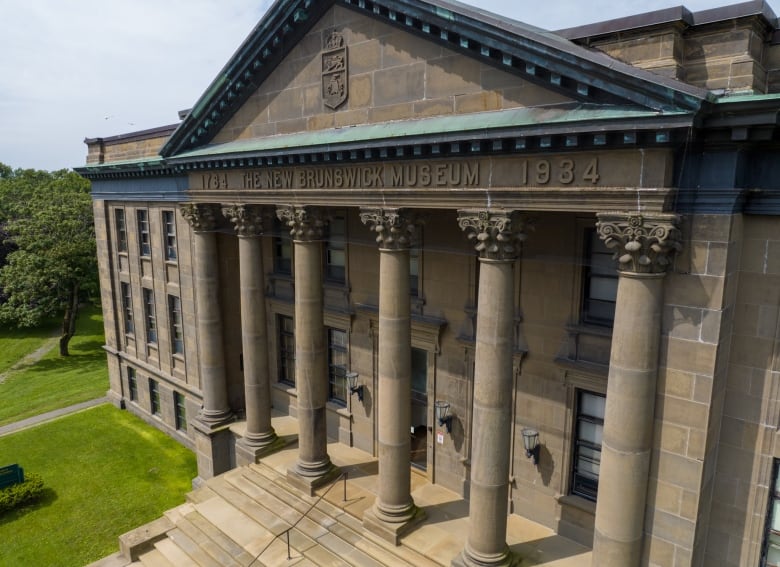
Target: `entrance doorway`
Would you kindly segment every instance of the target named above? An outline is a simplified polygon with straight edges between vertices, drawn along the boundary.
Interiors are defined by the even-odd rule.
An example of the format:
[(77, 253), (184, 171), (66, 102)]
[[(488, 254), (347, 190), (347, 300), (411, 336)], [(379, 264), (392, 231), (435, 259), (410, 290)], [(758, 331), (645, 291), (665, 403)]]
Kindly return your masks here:
[(423, 471), (427, 470), (428, 460), (429, 429), (428, 416), (428, 352), (422, 349), (412, 348), (411, 353), (411, 465)]

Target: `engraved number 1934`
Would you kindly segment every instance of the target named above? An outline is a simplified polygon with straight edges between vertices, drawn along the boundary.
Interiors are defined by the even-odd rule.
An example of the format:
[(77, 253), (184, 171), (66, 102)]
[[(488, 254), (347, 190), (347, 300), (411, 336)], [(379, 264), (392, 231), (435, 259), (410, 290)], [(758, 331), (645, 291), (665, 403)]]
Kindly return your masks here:
[(522, 160), (520, 167), (520, 185), (546, 185), (550, 183), (564, 185), (569, 185), (580, 179), (583, 184), (588, 183), (595, 185), (599, 180), (598, 158), (591, 159), (587, 164), (581, 163), (569, 158), (565, 158), (557, 160), (538, 159), (532, 160)]

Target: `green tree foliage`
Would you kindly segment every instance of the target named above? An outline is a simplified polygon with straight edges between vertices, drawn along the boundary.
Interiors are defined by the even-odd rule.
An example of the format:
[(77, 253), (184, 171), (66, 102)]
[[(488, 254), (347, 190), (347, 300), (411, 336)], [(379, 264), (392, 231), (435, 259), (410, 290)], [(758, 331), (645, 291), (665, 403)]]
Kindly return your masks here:
[(37, 326), (46, 318), (62, 315), (62, 333), (60, 339), (60, 355), (68, 356), (68, 343), (74, 334), (79, 305), (83, 297), (97, 290), (97, 273), (94, 224), (89, 182), (73, 172), (65, 170), (51, 172), (32, 170), (15, 170), (10, 172), (0, 164), (0, 232), (5, 232), (5, 242), (12, 246), (0, 271), (0, 286), (3, 296), (0, 306), (0, 321), (26, 327)]

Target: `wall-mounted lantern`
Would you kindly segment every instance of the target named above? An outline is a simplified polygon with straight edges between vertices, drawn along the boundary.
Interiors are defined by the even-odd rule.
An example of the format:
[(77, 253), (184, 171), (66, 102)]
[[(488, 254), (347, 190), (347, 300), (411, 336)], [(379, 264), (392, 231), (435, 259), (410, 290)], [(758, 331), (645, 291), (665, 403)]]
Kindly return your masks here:
[(346, 377), (350, 394), (351, 395), (357, 394), (359, 402), (363, 403), (364, 387), (362, 384), (358, 385), (357, 381), (359, 374), (356, 372), (347, 372)]
[(528, 458), (532, 458), (534, 465), (538, 465), (540, 452), (539, 435), (538, 430), (527, 428), (523, 428), (522, 433), (523, 440), (526, 456)]
[(437, 400), (434, 404), (435, 417), (440, 427), (441, 426), (445, 426), (448, 433), (451, 433), (452, 421), (452, 415), (449, 414), (450, 404), (445, 401)]

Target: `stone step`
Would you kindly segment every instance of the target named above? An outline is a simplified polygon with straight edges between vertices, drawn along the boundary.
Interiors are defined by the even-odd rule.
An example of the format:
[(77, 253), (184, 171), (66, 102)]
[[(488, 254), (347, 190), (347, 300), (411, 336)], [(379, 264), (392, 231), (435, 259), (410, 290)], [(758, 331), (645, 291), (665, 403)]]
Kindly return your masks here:
[(221, 567), (219, 563), (209, 554), (203, 548), (201, 543), (193, 539), (182, 531), (178, 526), (168, 533), (168, 539), (170, 540), (192, 559), (195, 564), (200, 567)]
[(205, 535), (209, 540), (214, 542), (217, 546), (229, 555), (234, 561), (240, 565), (249, 565), (254, 558), (247, 552), (235, 541), (215, 526), (206, 518), (196, 511), (186, 517), (186, 520), (191, 523), (193, 527), (197, 529)]
[[(230, 552), (226, 549), (217, 541), (208, 536), (205, 532), (198, 528), (192, 520), (197, 513), (193, 511), (188, 517), (183, 517), (176, 522), (177, 528), (188, 537), (199, 544), (201, 548), (221, 566), (226, 567), (241, 567), (240, 563), (236, 562)], [(231, 540), (226, 545), (231, 549), (238, 552), (241, 548)]]
[(161, 553), (172, 565), (181, 566), (195, 567), (197, 564), (189, 555), (170, 538), (165, 538), (155, 543), (155, 549)]
[(138, 564), (144, 567), (176, 567), (176, 565), (172, 564), (160, 551), (155, 548), (141, 555), (138, 561), (132, 564), (134, 565)]

